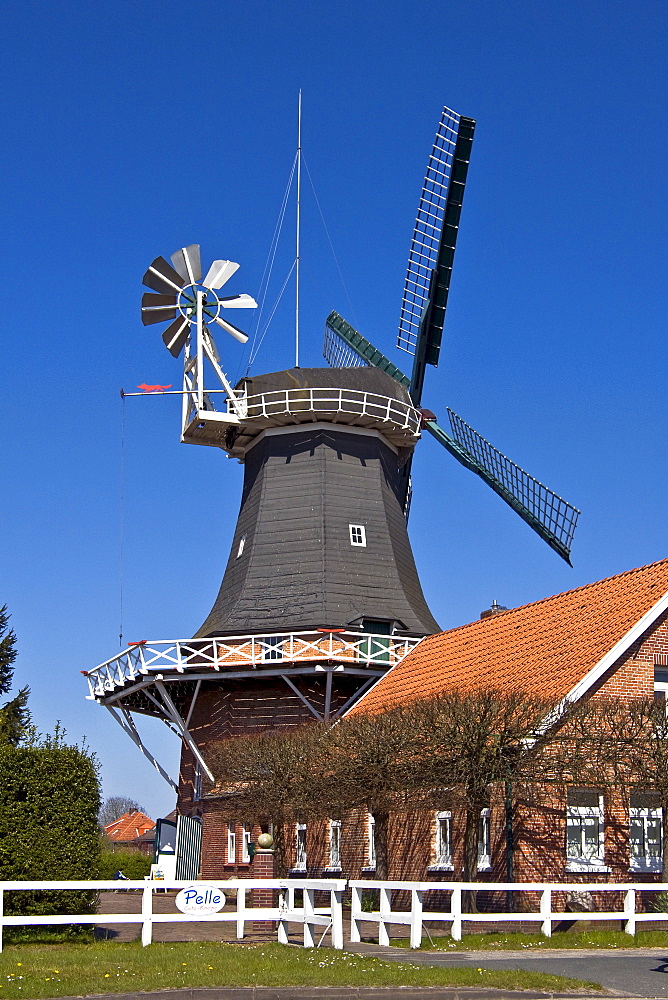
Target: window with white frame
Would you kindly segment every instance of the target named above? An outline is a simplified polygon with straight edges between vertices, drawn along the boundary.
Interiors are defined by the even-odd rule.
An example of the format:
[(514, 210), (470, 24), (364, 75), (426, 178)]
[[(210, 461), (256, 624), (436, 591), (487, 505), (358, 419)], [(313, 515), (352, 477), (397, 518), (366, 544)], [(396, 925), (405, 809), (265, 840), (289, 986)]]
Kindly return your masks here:
[(649, 796), (640, 795), (631, 795), (630, 814), (630, 867), (632, 871), (653, 872), (661, 872), (663, 865), (663, 846), (662, 842), (663, 826), (663, 812), (661, 806)]
[(300, 823), (296, 824), (295, 843), (295, 859), (294, 870), (306, 870), (307, 854), (306, 848), (307, 846), (307, 839), (306, 841), (307, 831), (306, 824)]
[(368, 868), (375, 869), (376, 865), (375, 829), (375, 817), (370, 813), (368, 813), (367, 822), (367, 852), (366, 867)]
[(438, 811), (435, 815), (434, 859), (431, 868), (446, 870), (452, 870), (451, 825), (452, 816), (450, 811)]
[(341, 870), (341, 820), (329, 820), (329, 869), (334, 870)]
[(240, 538), (236, 557), (237, 559), (241, 557), (245, 547), (246, 537), (245, 535)]
[(478, 870), (485, 870), (491, 868), (490, 825), (490, 808), (485, 808), (480, 812), (478, 831), (478, 840), (477, 863)]
[(365, 526), (361, 525), (349, 524), (350, 541), (351, 545), (365, 547), (366, 545), (366, 535)]
[(566, 818), (566, 844), (567, 868), (572, 871), (582, 871), (605, 869), (604, 852), (604, 797), (598, 790), (570, 788), (568, 792)]
[(252, 834), (252, 825), (244, 822), (242, 829), (242, 852), (241, 861), (248, 864), (251, 860), (250, 849)]
[(654, 671), (654, 697), (657, 702), (661, 702), (665, 705), (667, 704), (668, 682), (668, 668), (655, 666)]
[(227, 845), (227, 864), (236, 864), (236, 838), (235, 827), (232, 823), (228, 824)]

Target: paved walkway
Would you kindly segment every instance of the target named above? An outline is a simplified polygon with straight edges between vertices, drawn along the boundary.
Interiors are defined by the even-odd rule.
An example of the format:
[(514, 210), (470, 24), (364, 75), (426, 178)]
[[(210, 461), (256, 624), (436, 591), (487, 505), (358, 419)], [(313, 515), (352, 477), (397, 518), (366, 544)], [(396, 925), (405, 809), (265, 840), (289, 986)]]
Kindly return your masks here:
[(446, 967), (483, 967), (487, 969), (519, 969), (537, 971), (599, 983), (610, 992), (622, 996), (661, 998), (668, 997), (668, 935), (666, 949), (612, 949), (608, 950), (534, 949), (498, 952), (449, 950), (445, 952), (427, 951), (408, 951), (402, 948), (384, 948), (374, 944), (362, 943), (353, 945), (347, 944), (346, 949), (387, 960)]

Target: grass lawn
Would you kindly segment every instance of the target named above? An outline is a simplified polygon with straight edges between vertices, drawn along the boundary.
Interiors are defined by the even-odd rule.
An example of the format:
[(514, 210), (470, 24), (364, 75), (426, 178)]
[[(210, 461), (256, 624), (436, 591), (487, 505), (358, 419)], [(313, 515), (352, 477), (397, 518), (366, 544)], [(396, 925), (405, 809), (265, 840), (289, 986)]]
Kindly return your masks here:
[[(621, 931), (589, 929), (578, 931), (553, 932), (551, 939), (538, 934), (516, 933), (483, 933), (463, 935), (461, 942), (454, 942), (450, 936), (436, 936), (435, 931), (430, 931), (433, 944), (424, 932), (422, 949), (444, 951), (455, 950), (488, 951), (539, 949), (596, 949), (668, 947), (668, 930), (658, 930), (638, 931), (634, 937)], [(407, 938), (397, 939), (390, 941), (393, 946), (408, 948), (409, 942)]]
[(180, 987), (277, 986), (481, 986), (507, 989), (553, 991), (601, 989), (595, 984), (535, 972), (475, 969), (440, 969), (378, 960), (325, 948), (309, 950), (275, 944), (249, 945), (222, 943), (155, 943), (144, 949), (137, 943), (98, 942), (94, 944), (8, 945), (0, 956), (0, 1000), (16, 998), (44, 998), (109, 993), (133, 992)]

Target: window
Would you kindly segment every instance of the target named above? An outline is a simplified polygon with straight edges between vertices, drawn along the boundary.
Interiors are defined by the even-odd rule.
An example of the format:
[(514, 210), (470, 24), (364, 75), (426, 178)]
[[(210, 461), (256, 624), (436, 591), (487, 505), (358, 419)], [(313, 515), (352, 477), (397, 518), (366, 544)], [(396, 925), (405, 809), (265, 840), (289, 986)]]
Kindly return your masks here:
[(341, 870), (341, 820), (329, 820), (329, 863), (328, 868), (331, 870)]
[(668, 688), (668, 669), (654, 666), (654, 697), (656, 701), (666, 704)]
[(245, 546), (246, 537), (244, 534), (240, 539), (236, 557), (237, 559), (240, 558), (243, 553)]
[(268, 661), (283, 660), (283, 655), (282, 645), (284, 636), (267, 636), (262, 639), (263, 647), (263, 660)]
[(478, 860), (477, 864), (478, 870), (485, 870), (491, 868), (490, 829), (490, 812), (489, 808), (484, 808), (480, 813), (478, 833)]
[(227, 864), (236, 864), (236, 839), (235, 828), (233, 824), (228, 824), (227, 849)]
[(366, 537), (365, 526), (350, 524), (349, 527), (351, 545), (366, 547)]
[(430, 867), (433, 869), (452, 870), (451, 831), (451, 812), (440, 811), (435, 814), (435, 842), (434, 861)]
[(648, 796), (632, 795), (630, 811), (630, 868), (635, 871), (650, 872), (661, 872), (663, 863), (662, 838), (663, 813), (661, 807)]
[(375, 832), (375, 817), (369, 812), (367, 820), (367, 855), (366, 868), (375, 869), (376, 865)]
[(579, 789), (569, 789), (568, 793), (566, 823), (566, 841), (567, 869), (573, 871), (605, 870), (604, 855), (604, 797), (596, 790)]
[(195, 769), (193, 781), (193, 800), (197, 801), (202, 798), (203, 786), (203, 779), (201, 766), (199, 760), (195, 760)]
[(295, 861), (294, 870), (306, 870), (306, 862), (307, 858), (306, 847), (306, 824), (298, 823), (296, 827), (295, 856)]
[(241, 861), (248, 864), (251, 860), (250, 845), (251, 847), (252, 828), (250, 824), (244, 823), (242, 830), (242, 852)]

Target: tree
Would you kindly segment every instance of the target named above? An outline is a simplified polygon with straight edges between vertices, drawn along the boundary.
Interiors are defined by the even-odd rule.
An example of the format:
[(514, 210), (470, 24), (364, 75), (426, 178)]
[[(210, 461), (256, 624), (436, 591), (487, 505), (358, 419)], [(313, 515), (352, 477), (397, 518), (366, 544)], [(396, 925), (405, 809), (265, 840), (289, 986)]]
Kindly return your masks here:
[(232, 819), (273, 825), (276, 875), (283, 878), (287, 869), (287, 846), (285, 840), (286, 824), (326, 815), (326, 805), (334, 794), (329, 782), (330, 768), (327, 756), (328, 728), (315, 722), (295, 729), (271, 731), (231, 738), (216, 744), (210, 751), (208, 761), (216, 780), (215, 795), (221, 799), (223, 813)]
[(135, 800), (128, 797), (120, 796), (110, 796), (105, 799), (100, 808), (98, 820), (101, 827), (105, 827), (127, 813), (138, 812), (146, 812), (145, 808)]
[(356, 714), (343, 720), (329, 732), (327, 752), (331, 775), (322, 813), (339, 816), (348, 809), (363, 807), (374, 817), (374, 838), (377, 878), (387, 880), (389, 869), (388, 841), (390, 812), (400, 804), (400, 798), (409, 791), (413, 792), (412, 805), (419, 788), (414, 778), (420, 751), (420, 735), (414, 724), (415, 713), (411, 706), (374, 715)]
[(614, 699), (602, 700), (589, 708), (588, 728), (592, 736), (585, 757), (587, 770), (591, 772), (589, 783), (607, 784), (625, 792), (628, 799), (634, 793), (649, 793), (655, 797), (662, 810), (662, 841), (663, 847), (662, 882), (668, 882), (668, 860), (666, 846), (668, 842), (668, 718), (665, 702), (647, 698), (625, 701)]
[[(30, 723), (30, 715), (27, 705), (30, 689), (26, 686), (21, 689), (15, 697), (0, 707), (0, 745), (6, 744), (18, 746), (27, 733)], [(6, 604), (0, 610), (0, 694), (7, 694), (11, 689), (14, 672), (14, 665), (17, 655), (15, 632), (9, 626), (9, 617)]]

